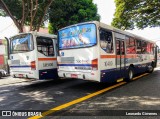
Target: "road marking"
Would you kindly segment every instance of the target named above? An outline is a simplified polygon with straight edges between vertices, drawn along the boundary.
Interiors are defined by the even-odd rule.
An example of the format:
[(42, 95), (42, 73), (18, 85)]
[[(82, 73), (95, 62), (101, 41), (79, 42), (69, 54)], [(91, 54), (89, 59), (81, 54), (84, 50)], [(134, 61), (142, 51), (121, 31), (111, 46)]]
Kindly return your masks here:
[(134, 78), (132, 79), (134, 80), (138, 79), (144, 76), (149, 74), (150, 73), (145, 73), (141, 75)]
[(52, 113), (63, 109), (73, 105), (81, 102), (91, 98), (98, 95), (110, 90), (120, 86), (126, 84), (126, 82), (122, 82), (117, 84), (106, 88), (96, 92), (83, 97), (72, 101), (61, 105), (51, 109), (47, 111), (42, 113), (42, 116), (35, 116), (28, 118), (31, 119), (38, 119), (48, 115)]
[(120, 79), (119, 79), (116, 81), (118, 82), (116, 83), (121, 82), (125, 79), (122, 78)]
[[(67, 103), (61, 105), (51, 109), (47, 111), (42, 113), (42, 116), (34, 116), (27, 119), (37, 119), (42, 118), (50, 114), (63, 109), (76, 104), (91, 98), (98, 95), (110, 90), (125, 84), (128, 82), (121, 82), (117, 84), (106, 88), (96, 92), (83, 97), (77, 99)], [(134, 80), (138, 79), (144, 76), (149, 74), (150, 73), (147, 73), (143, 74), (132, 79)], [(122, 79), (119, 79), (120, 82)]]

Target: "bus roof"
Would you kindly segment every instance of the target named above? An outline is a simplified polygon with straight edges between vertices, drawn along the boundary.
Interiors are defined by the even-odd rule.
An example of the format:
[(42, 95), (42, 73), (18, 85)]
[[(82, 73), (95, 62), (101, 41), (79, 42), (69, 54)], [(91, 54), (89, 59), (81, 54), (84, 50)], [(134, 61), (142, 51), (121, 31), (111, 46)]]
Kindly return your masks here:
[(13, 37), (18, 35), (30, 33), (35, 35), (48, 37), (55, 38), (57, 38), (57, 35), (52, 34), (48, 34), (34, 31), (30, 31), (30, 32), (19, 33), (11, 37)]
[(156, 42), (145, 38), (131, 33), (126, 31), (122, 30), (119, 29), (108, 25), (98, 21), (88, 21), (90, 22), (85, 22), (72, 25), (65, 27), (61, 29), (58, 30), (60, 31), (67, 28), (74, 26), (81, 25), (88, 23), (92, 23), (96, 24), (96, 25), (110, 30), (121, 34), (125, 34), (125, 35), (133, 37), (137, 39), (148, 41), (154, 43)]

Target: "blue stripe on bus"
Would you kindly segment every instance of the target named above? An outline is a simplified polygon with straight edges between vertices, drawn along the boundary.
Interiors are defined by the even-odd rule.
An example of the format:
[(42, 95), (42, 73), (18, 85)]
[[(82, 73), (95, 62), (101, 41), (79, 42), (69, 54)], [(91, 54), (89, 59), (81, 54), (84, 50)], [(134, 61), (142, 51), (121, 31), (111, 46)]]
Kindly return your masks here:
[(58, 66), (93, 66), (90, 64), (58, 64)]
[(21, 65), (19, 66), (10, 66), (10, 68), (27, 68), (32, 66), (26, 65)]
[[(120, 71), (120, 68), (115, 68), (111, 69), (101, 70), (101, 82), (114, 82), (119, 78), (124, 78), (128, 76), (128, 74), (129, 66), (124, 66), (126, 67), (122, 67)], [(148, 69), (148, 67), (147, 66), (152, 64), (150, 63), (145, 63), (143, 64), (138, 64), (134, 65), (134, 74), (143, 73), (147, 71)]]

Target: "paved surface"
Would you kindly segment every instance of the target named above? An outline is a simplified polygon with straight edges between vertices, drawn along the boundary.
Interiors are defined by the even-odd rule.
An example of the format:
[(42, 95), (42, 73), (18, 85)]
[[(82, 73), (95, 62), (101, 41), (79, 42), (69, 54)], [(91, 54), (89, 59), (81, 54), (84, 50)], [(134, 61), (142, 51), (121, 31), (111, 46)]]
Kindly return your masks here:
[(8, 77), (2, 77), (0, 80), (0, 86), (8, 85), (17, 84), (15, 83), (29, 82), (36, 81), (33, 79), (29, 79), (31, 80), (27, 79), (15, 78), (14, 78), (10, 76), (6, 76)]
[[(0, 79), (0, 109), (7, 110), (38, 110), (45, 111), (76, 99), (87, 95), (105, 88), (115, 84), (100, 83), (71, 79), (65, 80), (35, 81), (30, 81), (22, 79), (14, 79), (10, 77), (5, 77), (4, 79)], [(46, 118), (58, 118), (56, 119), (63, 118), (61, 119), (80, 118), (100, 118), (104, 119), (106, 116), (107, 110), (114, 110), (118, 112), (115, 113), (119, 113), (117, 110), (160, 110), (160, 67), (152, 74), (148, 75), (137, 80), (126, 84), (117, 88), (99, 95), (81, 103), (74, 105), (56, 113), (52, 114), (53, 115)], [(129, 117), (115, 116), (108, 116), (107, 118), (118, 118), (123, 119)], [(158, 118), (157, 116), (146, 116), (152, 119)], [(134, 115), (133, 119), (137, 117)], [(129, 118), (133, 118), (130, 115)], [(97, 116), (100, 115), (101, 117)]]
[[(116, 118), (120, 119), (129, 118), (133, 119), (140, 118), (159, 119), (160, 117), (160, 72), (160, 68), (157, 68), (157, 69), (154, 73), (137, 80), (120, 87), (114, 90), (110, 91), (84, 102), (78, 104), (69, 108), (69, 109), (65, 111), (61, 111), (61, 116), (57, 116), (57, 118), (64, 118), (68, 119), (67, 115), (69, 116), (73, 115), (77, 115), (84, 116), (82, 115), (89, 116), (85, 118), (96, 118), (100, 119), (111, 118), (116, 119)], [(144, 116), (133, 116), (135, 117), (129, 116), (122, 116), (120, 115), (125, 114), (128, 112), (139, 112), (142, 114), (147, 114)], [(159, 114), (159, 116), (147, 116), (148, 112), (153, 114), (153, 115), (157, 113)], [(112, 115), (117, 115), (118, 116), (114, 116)]]

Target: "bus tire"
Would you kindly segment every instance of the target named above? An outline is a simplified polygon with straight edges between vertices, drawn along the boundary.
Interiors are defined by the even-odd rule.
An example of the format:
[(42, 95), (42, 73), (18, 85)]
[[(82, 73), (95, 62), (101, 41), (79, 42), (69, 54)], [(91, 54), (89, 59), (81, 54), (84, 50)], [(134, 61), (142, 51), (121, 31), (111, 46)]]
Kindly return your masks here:
[(152, 61), (151, 65), (148, 66), (147, 74), (148, 73), (152, 73), (154, 70), (154, 63)]
[(2, 77), (2, 73), (0, 71), (0, 80)]
[(134, 75), (134, 71), (132, 67), (130, 67), (128, 71), (127, 78), (125, 78), (125, 81), (129, 82), (133, 80)]
[(13, 74), (13, 78), (16, 78), (15, 74), (14, 76)]

